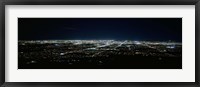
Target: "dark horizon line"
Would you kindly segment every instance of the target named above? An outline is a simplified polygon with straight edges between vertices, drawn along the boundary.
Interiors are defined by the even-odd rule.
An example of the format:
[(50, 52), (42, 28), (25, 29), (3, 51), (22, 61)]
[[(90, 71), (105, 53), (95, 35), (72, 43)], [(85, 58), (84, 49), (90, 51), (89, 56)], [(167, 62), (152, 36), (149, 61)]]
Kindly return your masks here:
[(26, 41), (24, 40), (29, 41), (42, 40), (114, 40), (119, 41), (123, 40), (134, 41), (159, 41), (172, 42), (181, 42), (183, 41), (171, 40), (137, 40), (123, 39), (31, 39), (33, 40), (28, 39), (24, 39), (22, 40), (17, 40), (20, 41)]

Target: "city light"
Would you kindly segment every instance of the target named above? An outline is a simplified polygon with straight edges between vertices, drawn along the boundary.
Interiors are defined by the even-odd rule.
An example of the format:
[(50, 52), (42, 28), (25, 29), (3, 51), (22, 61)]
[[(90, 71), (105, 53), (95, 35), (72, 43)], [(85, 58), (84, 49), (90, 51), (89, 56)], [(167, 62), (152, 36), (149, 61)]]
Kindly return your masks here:
[[(154, 61), (162, 61), (166, 58), (172, 59), (181, 58), (182, 54), (182, 44), (177, 42), (170, 42), (148, 41), (140, 41), (120, 40), (37, 40), (33, 41), (19, 41), (19, 48), (18, 52), (19, 56), (19, 60), (23, 59), (24, 63), (26, 66), (34, 64), (41, 64), (45, 63), (52, 64), (65, 64), (62, 67), (78, 66), (82, 64), (87, 64), (91, 66), (99, 66), (110, 65), (107, 63), (123, 63), (126, 65), (126, 62), (131, 62), (136, 62), (141, 59), (147, 59), (151, 58), (156, 59), (158, 59)], [(125, 62), (121, 62), (123, 61), (127, 61)]]

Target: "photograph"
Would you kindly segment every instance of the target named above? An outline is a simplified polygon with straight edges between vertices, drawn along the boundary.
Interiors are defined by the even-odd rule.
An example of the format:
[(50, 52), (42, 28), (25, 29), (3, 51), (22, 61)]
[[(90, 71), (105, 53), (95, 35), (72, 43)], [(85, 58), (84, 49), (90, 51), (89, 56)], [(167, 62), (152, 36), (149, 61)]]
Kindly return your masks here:
[(182, 69), (182, 18), (111, 18), (106, 18), (18, 18), (18, 69)]

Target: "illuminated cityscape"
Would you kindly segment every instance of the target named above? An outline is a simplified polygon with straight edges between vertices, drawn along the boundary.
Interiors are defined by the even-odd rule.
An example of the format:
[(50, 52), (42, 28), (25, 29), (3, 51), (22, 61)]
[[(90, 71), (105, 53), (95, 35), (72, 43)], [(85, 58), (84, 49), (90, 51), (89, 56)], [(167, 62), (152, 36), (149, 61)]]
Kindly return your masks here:
[(150, 41), (140, 41), (122, 40), (116, 41), (118, 40), (32, 40), (28, 41), (22, 40), (18, 42), (19, 47), (18, 49), (19, 55), (18, 53), (19, 59), (19, 68), (25, 69), (28, 68), (44, 68), (49, 69), (47, 68), (64, 69), (68, 68), (77, 69), (87, 68), (106, 69), (135, 69), (139, 69), (166, 68), (182, 68), (181, 64), (182, 54), (182, 43), (167, 41), (168, 42)]
[(92, 16), (88, 18), (18, 18), (18, 69), (182, 69), (182, 18), (136, 18), (118, 17), (114, 18), (102, 17), (93, 18)]

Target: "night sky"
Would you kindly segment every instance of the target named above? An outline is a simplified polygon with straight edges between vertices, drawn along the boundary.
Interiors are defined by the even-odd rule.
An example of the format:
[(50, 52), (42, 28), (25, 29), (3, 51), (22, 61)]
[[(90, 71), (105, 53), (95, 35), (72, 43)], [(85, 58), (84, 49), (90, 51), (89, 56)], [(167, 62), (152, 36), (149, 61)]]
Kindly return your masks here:
[(18, 39), (21, 40), (112, 40), (136, 40), (143, 41), (141, 40), (156, 41), (167, 41), (171, 40), (173, 41), (182, 42), (182, 18), (18, 18)]

